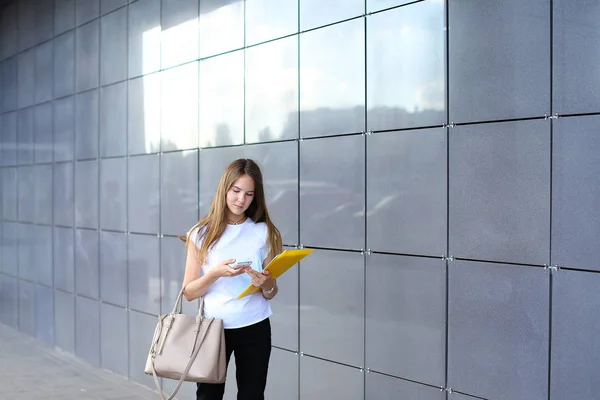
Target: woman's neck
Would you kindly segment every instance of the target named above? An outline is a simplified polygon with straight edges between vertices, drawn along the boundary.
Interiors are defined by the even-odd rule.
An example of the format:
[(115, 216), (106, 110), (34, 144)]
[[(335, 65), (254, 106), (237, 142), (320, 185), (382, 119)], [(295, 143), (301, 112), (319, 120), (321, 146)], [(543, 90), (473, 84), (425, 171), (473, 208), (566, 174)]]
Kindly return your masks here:
[(234, 216), (229, 215), (227, 216), (227, 220), (228, 224), (233, 225), (238, 225), (244, 222), (247, 218), (247, 217), (245, 214), (241, 216), (233, 215)]

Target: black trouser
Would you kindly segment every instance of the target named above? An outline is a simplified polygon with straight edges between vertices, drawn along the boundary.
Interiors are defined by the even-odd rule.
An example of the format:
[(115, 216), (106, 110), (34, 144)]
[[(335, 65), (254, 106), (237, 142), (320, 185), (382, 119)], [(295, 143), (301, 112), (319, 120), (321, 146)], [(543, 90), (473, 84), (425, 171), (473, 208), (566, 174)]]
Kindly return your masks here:
[[(226, 359), (228, 365), (232, 352), (235, 354), (237, 391), (237, 400), (264, 400), (264, 392), (266, 384), (268, 368), (271, 350), (271, 327), (269, 318), (260, 322), (246, 327), (234, 329), (225, 329)], [(197, 400), (222, 400), (224, 394), (225, 384), (211, 384), (197, 383)]]

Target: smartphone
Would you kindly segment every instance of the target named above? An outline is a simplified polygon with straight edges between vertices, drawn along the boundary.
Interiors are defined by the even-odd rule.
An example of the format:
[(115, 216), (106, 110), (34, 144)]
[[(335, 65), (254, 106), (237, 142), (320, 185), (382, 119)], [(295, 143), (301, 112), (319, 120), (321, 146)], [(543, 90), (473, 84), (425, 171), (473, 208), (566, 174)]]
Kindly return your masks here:
[(238, 261), (231, 264), (230, 263), (230, 267), (234, 269), (251, 266), (252, 262), (253, 261)]

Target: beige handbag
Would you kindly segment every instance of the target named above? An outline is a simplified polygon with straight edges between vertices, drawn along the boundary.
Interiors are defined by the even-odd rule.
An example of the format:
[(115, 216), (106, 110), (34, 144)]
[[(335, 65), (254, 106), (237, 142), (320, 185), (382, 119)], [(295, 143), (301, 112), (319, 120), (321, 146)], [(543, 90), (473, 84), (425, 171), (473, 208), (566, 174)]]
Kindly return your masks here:
[[(204, 297), (201, 297), (198, 315), (194, 317), (182, 314), (182, 300), (184, 288), (179, 294), (173, 310), (169, 315), (160, 315), (145, 366), (145, 373), (154, 376), (155, 383), (159, 393), (163, 400), (172, 400), (175, 396), (184, 381), (211, 383), (224, 383), (226, 376), (226, 353), (223, 321), (218, 319), (204, 317)], [(166, 399), (159, 377), (178, 380), (178, 383), (173, 393)]]

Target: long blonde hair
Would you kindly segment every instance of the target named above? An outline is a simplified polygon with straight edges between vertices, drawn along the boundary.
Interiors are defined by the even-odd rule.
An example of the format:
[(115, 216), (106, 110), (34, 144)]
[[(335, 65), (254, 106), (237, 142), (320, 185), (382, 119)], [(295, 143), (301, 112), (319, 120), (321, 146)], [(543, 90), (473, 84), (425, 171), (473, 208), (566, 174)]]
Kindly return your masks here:
[[(202, 243), (199, 249), (197, 247), (197, 258), (202, 265), (206, 262), (207, 254), (212, 247), (222, 236), (227, 226), (227, 205), (226, 201), (227, 193), (238, 179), (245, 174), (254, 180), (254, 197), (246, 212), (246, 216), (256, 223), (265, 222), (268, 229), (268, 243), (270, 251), (269, 256), (274, 257), (282, 251), (282, 243), (281, 234), (270, 219), (266, 204), (262, 174), (258, 165), (252, 159), (238, 159), (229, 164), (225, 169), (220, 179), (209, 213), (194, 226), (191, 231), (198, 229), (198, 240), (202, 239)], [(189, 235), (185, 239), (186, 247), (190, 245)]]

